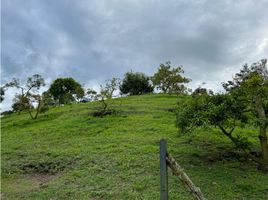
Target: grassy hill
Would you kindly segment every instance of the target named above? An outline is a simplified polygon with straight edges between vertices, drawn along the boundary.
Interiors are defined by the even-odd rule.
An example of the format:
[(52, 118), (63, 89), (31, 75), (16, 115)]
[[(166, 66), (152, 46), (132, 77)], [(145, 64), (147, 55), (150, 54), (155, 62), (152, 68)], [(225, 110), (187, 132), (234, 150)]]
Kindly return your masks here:
[[(253, 163), (243, 159), (233, 148), (232, 144), (215, 129), (205, 130), (197, 130), (195, 136), (179, 134), (175, 124), (175, 114), (169, 111), (176, 106), (178, 99), (182, 100), (186, 97), (181, 97), (165, 95), (144, 95), (124, 98), (114, 99), (109, 102), (118, 111), (114, 115), (102, 117), (94, 117), (90, 114), (99, 106), (99, 102), (80, 104), (51, 108), (48, 113), (42, 115), (36, 120), (31, 120), (27, 113), (19, 115), (15, 114), (4, 116), (1, 122), (1, 166), (2, 170), (1, 179), (2, 188), (1, 195), (4, 199), (99, 199), (159, 199), (159, 141), (162, 137), (167, 140), (169, 152), (175, 157), (178, 163), (182, 166), (196, 185), (200, 187), (202, 191), (208, 199), (246, 199), (259, 200), (268, 199), (268, 175), (258, 171)], [(169, 193), (170, 199), (191, 199), (190, 195), (183, 187), (178, 179), (169, 172)], [(256, 137), (254, 128), (249, 127), (247, 131)], [(252, 142), (257, 146), (257, 138), (253, 137)]]

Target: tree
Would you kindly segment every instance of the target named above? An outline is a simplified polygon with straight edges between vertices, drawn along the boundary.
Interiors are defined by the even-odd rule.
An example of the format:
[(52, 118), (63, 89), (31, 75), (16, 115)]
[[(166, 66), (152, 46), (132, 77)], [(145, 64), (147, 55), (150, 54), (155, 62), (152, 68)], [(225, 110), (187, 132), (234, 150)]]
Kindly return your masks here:
[[(114, 110), (108, 108), (108, 104), (106, 100), (109, 99), (111, 99), (114, 91), (119, 87), (120, 83), (120, 79), (116, 78), (112, 78), (111, 80), (106, 80), (106, 82), (105, 86), (100, 85), (100, 87), (101, 89), (99, 94), (96, 93), (96, 91), (92, 90), (87, 91), (90, 92), (91, 95), (95, 95), (95, 99), (101, 102), (101, 107), (98, 111), (93, 114), (95, 116), (102, 116), (109, 115), (115, 112)], [(109, 106), (110, 108), (110, 105)]]
[(109, 87), (108, 88), (106, 87), (101, 86), (100, 94), (95, 91), (91, 89), (89, 89), (87, 93), (93, 97), (93, 98), (101, 103), (101, 107), (97, 108), (99, 109), (93, 113), (93, 116), (97, 117), (101, 117), (115, 113), (115, 110), (110, 109), (110, 103), (109, 105), (109, 109), (108, 106), (107, 99), (111, 99), (111, 91)]
[(199, 86), (200, 87), (196, 88), (192, 94), (192, 96), (201, 95), (213, 95), (213, 91), (209, 89), (207, 89), (203, 87)]
[(101, 89), (103, 94), (104, 94), (107, 99), (111, 99), (113, 95), (114, 92), (119, 88), (120, 84), (120, 79), (118, 78), (114, 78), (106, 80), (106, 82), (105, 86), (102, 86), (101, 84)]
[[(234, 144), (245, 152), (249, 156), (258, 163), (261, 169), (267, 171), (268, 169), (268, 151), (266, 131), (268, 124), (268, 73), (266, 65), (267, 60), (261, 60), (259, 63), (253, 63), (249, 68), (248, 65), (244, 65), (242, 70), (236, 74), (233, 80), (223, 84), (223, 86), (226, 90), (226, 94), (207, 95), (207, 94), (193, 96), (190, 100), (182, 105), (178, 111), (177, 116), (177, 125), (181, 131), (186, 132), (198, 127), (207, 126), (215, 126), (219, 128), (224, 135), (231, 139)], [(233, 133), (236, 127), (251, 122), (253, 118), (253, 123), (259, 127), (259, 137), (261, 149), (261, 158), (255, 156), (251, 154), (249, 144), (245, 135), (234, 135)]]
[(171, 67), (171, 63), (172, 62), (168, 61), (164, 64), (160, 64), (160, 67), (159, 67), (157, 72), (153, 75), (151, 79), (155, 87), (160, 90), (164, 92), (162, 93), (177, 93), (177, 94), (181, 93), (185, 93), (187, 88), (186, 87), (184, 84), (190, 82), (190, 79), (187, 78), (180, 75), (185, 72), (183, 71), (182, 67), (177, 67), (173, 68)]
[(248, 117), (244, 112), (246, 105), (236, 101), (230, 94), (220, 94), (210, 95), (206, 94), (192, 96), (188, 101), (182, 102), (178, 110), (176, 118), (176, 123), (178, 128), (183, 132), (190, 132), (198, 127), (215, 126), (219, 128), (223, 134), (229, 138), (237, 147), (247, 150), (248, 144), (246, 140), (241, 136), (236, 136), (232, 135), (232, 134), (236, 127), (246, 123), (248, 121)]
[(267, 59), (263, 59), (260, 61), (252, 64), (250, 67), (246, 64), (242, 68), (239, 73), (235, 74), (235, 76), (232, 81), (228, 81), (227, 83), (223, 83), (223, 86), (228, 93), (240, 100), (240, 102), (244, 102), (247, 103), (247, 112), (251, 112), (255, 119), (255, 123), (259, 128), (259, 138), (261, 149), (261, 156), (262, 154), (261, 163), (261, 168), (268, 170), (268, 149), (267, 138), (268, 116), (268, 78)]
[[(38, 90), (43, 86), (45, 86), (45, 82), (41, 75), (37, 74), (36, 74), (31, 77), (28, 77), (27, 82), (25, 86), (21, 86), (19, 79), (15, 79), (15, 78), (10, 82), (5, 85), (7, 87), (13, 87), (17, 88), (21, 90), (21, 94), (16, 94), (14, 99), (14, 103), (12, 106), (13, 110), (19, 113), (19, 114), (23, 111), (27, 111), (31, 117), (33, 119), (37, 119), (38, 115), (44, 108), (45, 103), (41, 95), (38, 94)], [(37, 108), (35, 114), (33, 114), (33, 103), (36, 102), (37, 104)]]
[(144, 74), (142, 73), (137, 72), (135, 73), (131, 71), (132, 72), (127, 72), (125, 75), (121, 85), (120, 88), (121, 93), (123, 94), (138, 95), (146, 93), (149, 93), (153, 91), (153, 87), (150, 83), (150, 78)]
[(7, 87), (13, 87), (17, 88), (21, 90), (21, 95), (26, 97), (31, 94), (32, 91), (35, 92), (41, 88), (39, 87), (45, 86), (45, 82), (41, 75), (37, 74), (36, 74), (31, 77), (28, 77), (27, 82), (25, 86), (21, 86), (19, 79), (13, 78), (13, 80), (5, 85)]
[(83, 98), (84, 94), (84, 91), (81, 85), (76, 81), (72, 78), (58, 78), (52, 83), (49, 89), (50, 94), (53, 96), (54, 100), (60, 104), (66, 104), (75, 101), (75, 98), (79, 99)]

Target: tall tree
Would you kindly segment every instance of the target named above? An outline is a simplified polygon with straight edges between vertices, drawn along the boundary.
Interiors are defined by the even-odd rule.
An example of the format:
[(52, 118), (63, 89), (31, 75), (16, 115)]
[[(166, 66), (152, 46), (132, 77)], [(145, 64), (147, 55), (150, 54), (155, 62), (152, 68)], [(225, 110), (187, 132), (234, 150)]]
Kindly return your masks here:
[(64, 104), (69, 103), (75, 101), (75, 98), (79, 99), (83, 98), (84, 94), (84, 90), (81, 85), (81, 84), (76, 81), (72, 78), (58, 78), (52, 83), (49, 89), (50, 94), (53, 96), (54, 100), (58, 102), (60, 104)]
[(151, 79), (155, 87), (160, 90), (164, 92), (162, 93), (184, 93), (186, 90), (187, 89), (185, 85), (183, 84), (190, 82), (190, 79), (187, 78), (182, 76), (181, 74), (185, 73), (184, 72), (181, 66), (179, 67), (175, 67), (173, 68), (170, 61), (168, 61), (164, 64), (160, 64), (160, 67), (159, 67), (157, 72), (153, 75)]

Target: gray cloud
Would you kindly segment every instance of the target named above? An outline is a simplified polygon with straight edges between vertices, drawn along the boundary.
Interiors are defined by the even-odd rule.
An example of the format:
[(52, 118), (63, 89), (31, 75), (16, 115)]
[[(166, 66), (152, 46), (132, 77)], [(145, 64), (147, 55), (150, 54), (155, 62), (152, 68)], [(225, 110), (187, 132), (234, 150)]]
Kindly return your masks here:
[(175, 65), (183, 65), (187, 75), (194, 80), (191, 86), (195, 87), (203, 81), (207, 82), (207, 87), (219, 89), (222, 81), (227, 80), (246, 62), (252, 62), (268, 56), (268, 1), (264, 0), (215, 1), (173, 0), (166, 1), (154, 0), (127, 0), (123, 1), (115, 0), (74, 0), (3, 0), (1, 5), (2, 9), (2, 27), (1, 48), (2, 52), (1, 71), (2, 82), (6, 82), (13, 77), (19, 77), (23, 79), (35, 73), (39, 73), (45, 77), (48, 82), (60, 76), (71, 76), (87, 86), (104, 82), (105, 79), (115, 76), (122, 77), (125, 72), (131, 69), (144, 72), (150, 75), (156, 70), (160, 63), (170, 60)]

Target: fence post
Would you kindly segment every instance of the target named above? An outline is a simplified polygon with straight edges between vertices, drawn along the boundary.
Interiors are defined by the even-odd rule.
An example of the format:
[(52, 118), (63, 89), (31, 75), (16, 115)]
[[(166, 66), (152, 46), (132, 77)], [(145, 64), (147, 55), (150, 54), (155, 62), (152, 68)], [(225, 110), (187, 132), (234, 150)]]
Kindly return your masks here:
[(163, 139), (161, 139), (160, 142), (160, 200), (168, 200), (168, 184), (167, 167), (167, 163), (166, 159), (167, 153), (166, 141)]

